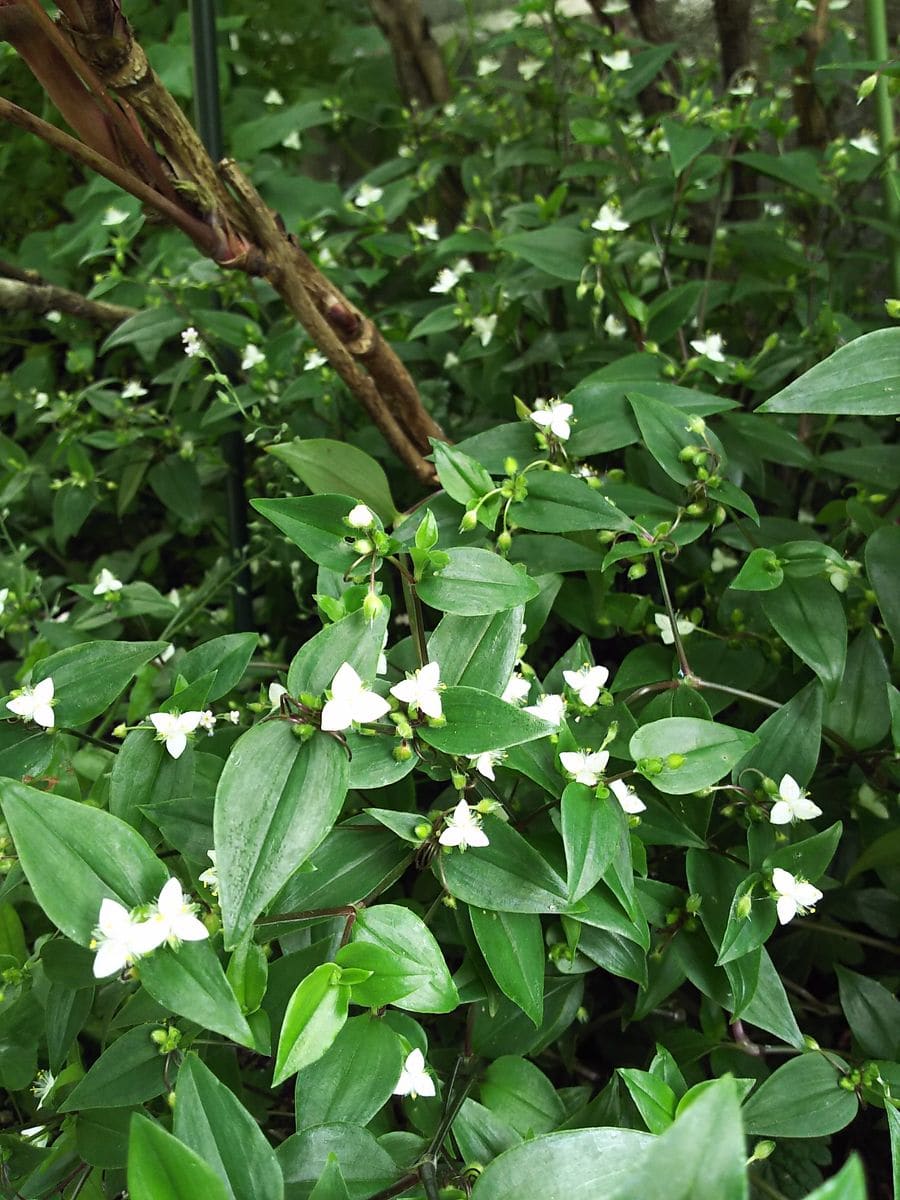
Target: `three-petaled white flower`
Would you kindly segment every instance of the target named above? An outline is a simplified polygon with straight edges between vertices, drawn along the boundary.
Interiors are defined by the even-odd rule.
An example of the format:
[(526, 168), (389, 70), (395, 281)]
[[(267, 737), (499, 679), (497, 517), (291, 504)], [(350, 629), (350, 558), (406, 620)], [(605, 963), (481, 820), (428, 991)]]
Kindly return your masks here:
[(770, 812), (770, 823), (777, 825), (792, 823), (799, 820), (809, 820), (821, 815), (822, 810), (808, 798), (808, 794), (790, 774), (785, 774), (779, 784), (778, 797)]
[(525, 711), (555, 726), (560, 726), (567, 706), (565, 699), (561, 694), (543, 694), (535, 704), (524, 708)]
[(446, 818), (445, 826), (439, 838), (440, 844), (451, 847), (458, 847), (462, 852), (468, 847), (484, 847), (489, 845), (489, 840), (482, 828), (479, 814), (470, 807), (465, 799), (460, 799), (452, 814)]
[(415, 1049), (410, 1052), (405, 1061), (393, 1095), (408, 1096), (414, 1100), (420, 1096), (425, 1097), (434, 1097), (436, 1093), (434, 1081), (425, 1066), (425, 1060), (421, 1050)]
[(213, 848), (212, 850), (207, 851), (207, 856), (210, 860), (212, 865), (198, 875), (198, 881), (208, 887), (214, 896), (218, 896), (219, 883), (218, 879), (216, 859), (216, 852)]
[(612, 780), (609, 786), (624, 812), (628, 814), (638, 814), (646, 809), (646, 805), (642, 802), (633, 789), (626, 784), (624, 780)]
[(281, 697), (288, 694), (288, 689), (280, 683), (276, 681), (269, 684), (267, 691), (267, 696), (270, 707), (273, 711), (279, 709), (281, 705)]
[(506, 756), (503, 751), (486, 751), (479, 754), (467, 756), (472, 764), (476, 772), (491, 781), (495, 781), (494, 767), (504, 760)]
[(198, 906), (188, 901), (177, 878), (171, 877), (161, 890), (153, 910), (145, 923), (147, 930), (145, 936), (154, 942), (154, 948), (165, 943), (175, 948), (183, 941), (200, 941), (209, 937), (209, 930), (195, 914)]
[(101, 903), (97, 927), (90, 947), (96, 951), (92, 969), (95, 978), (103, 978), (121, 971), (143, 955), (152, 952), (160, 943), (156, 938), (156, 931), (150, 929), (148, 922), (137, 918), (117, 901), (105, 897)]
[(383, 189), (364, 182), (359, 187), (356, 195), (354, 199), (354, 204), (360, 208), (366, 208), (378, 202), (383, 197)]
[(37, 1108), (41, 1108), (49, 1098), (53, 1092), (58, 1078), (48, 1070), (38, 1071), (33, 1084), (31, 1090), (37, 1101)]
[(121, 591), (124, 585), (120, 580), (110, 572), (108, 568), (103, 567), (95, 579), (95, 585), (93, 589), (93, 595), (100, 596)]
[[(673, 644), (675, 639), (671, 620), (668, 614), (656, 613), (653, 618), (660, 631), (662, 642), (667, 645)], [(686, 636), (696, 629), (696, 625), (688, 619), (676, 617), (676, 627), (678, 634), (682, 637)]]
[(440, 269), (435, 282), (429, 290), (431, 293), (440, 294), (446, 294), (453, 290), (459, 281), (459, 276), (450, 268), (444, 268)]
[(542, 429), (549, 432), (559, 441), (567, 441), (571, 434), (570, 420), (574, 410), (571, 404), (560, 401), (553, 401), (544, 406), (536, 408), (530, 415), (531, 421)]
[(560, 762), (565, 772), (573, 778), (574, 782), (590, 787), (596, 787), (605, 769), (609, 759), (609, 752), (605, 750), (594, 752), (588, 751), (562, 752), (560, 756)]
[(365, 685), (353, 667), (345, 661), (338, 670), (331, 684), (331, 697), (325, 703), (321, 717), (321, 728), (328, 732), (344, 731), (354, 723), (363, 724), (377, 720), (391, 709), (389, 702)]
[(483, 56), (478, 61), (476, 65), (476, 73), (478, 77), (484, 77), (497, 71), (502, 66), (502, 62), (494, 56)]
[(473, 334), (480, 340), (482, 347), (487, 347), (492, 339), (496, 326), (498, 318), (497, 314), (491, 314), (487, 315), (479, 315), (472, 318), (472, 328)]
[(591, 224), (591, 228), (600, 232), (622, 232), (630, 228), (630, 223), (622, 217), (619, 205), (614, 202), (603, 204), (599, 211), (597, 217)]
[(772, 882), (776, 895), (776, 907), (779, 923), (786, 924), (797, 915), (806, 915), (814, 910), (814, 905), (824, 896), (821, 891), (808, 882), (796, 877), (782, 868), (774, 868), (772, 875)]
[(183, 713), (160, 712), (149, 715), (148, 719), (156, 730), (158, 740), (164, 743), (167, 751), (173, 758), (178, 759), (186, 748), (189, 734), (196, 730), (204, 715), (202, 711), (193, 710)]
[(106, 208), (101, 219), (101, 224), (106, 227), (119, 225), (128, 219), (130, 215), (128, 211), (111, 206)]
[(413, 224), (412, 230), (425, 240), (435, 241), (439, 240), (440, 235), (437, 221), (433, 218), (426, 218), (419, 225)]
[(613, 314), (611, 312), (606, 318), (603, 324), (603, 327), (608, 336), (617, 340), (625, 336), (627, 329), (626, 324)]
[(534, 58), (527, 58), (520, 61), (517, 66), (518, 73), (525, 82), (530, 82), (534, 77), (542, 68), (544, 64), (542, 60)]
[(876, 155), (880, 153), (879, 147), (874, 135), (870, 131), (864, 130), (855, 138), (849, 139), (849, 145), (865, 153)]
[(215, 728), (216, 721), (216, 717), (212, 710), (204, 710), (201, 714), (198, 724), (198, 728), (202, 729), (210, 736), (212, 736)]
[(586, 663), (577, 671), (566, 670), (562, 673), (566, 683), (576, 694), (580, 702), (590, 708), (597, 703), (601, 690), (605, 685), (609, 677), (609, 670), (602, 666), (592, 666)]
[(517, 704), (528, 697), (531, 687), (531, 681), (527, 679), (518, 672), (514, 672), (507, 684), (502, 694), (502, 700), (511, 704)]
[(621, 49), (605, 54), (600, 55), (601, 61), (612, 71), (619, 72), (631, 69), (632, 65), (632, 60), (630, 52), (626, 49)]
[(306, 351), (304, 365), (304, 370), (312, 370), (320, 368), (328, 364), (328, 359), (322, 352), (315, 348)]
[(710, 570), (714, 573), (720, 573), (727, 569), (730, 569), (738, 565), (738, 559), (729, 553), (717, 546), (713, 548), (710, 566)]
[(266, 357), (264, 352), (254, 343), (248, 343), (244, 349), (241, 364), (241, 369), (247, 371), (264, 362)]
[(284, 104), (284, 100), (282, 94), (274, 87), (269, 89), (263, 98), (263, 102), (267, 105), (274, 106), (280, 106)]
[(721, 363), (725, 362), (724, 348), (726, 343), (721, 335), (717, 333), (707, 333), (705, 338), (692, 340), (689, 345), (699, 355), (704, 356), (713, 362)]
[(203, 354), (203, 344), (197, 329), (191, 326), (184, 330), (181, 334), (184, 352), (187, 357), (195, 357)]
[(0, 588), (0, 616), (2, 616), (5, 610), (6, 602), (10, 594), (10, 590), (7, 586), (3, 588)]
[(369, 529), (375, 524), (375, 519), (371, 510), (364, 504), (360, 503), (353, 507), (346, 518), (347, 523), (353, 528), (359, 530), (364, 530)]
[(54, 697), (54, 683), (51, 676), (32, 686), (23, 687), (17, 696), (6, 702), (6, 706), (11, 712), (25, 720), (32, 720), (37, 724), (48, 729), (54, 728), (55, 716), (53, 711)]
[(121, 392), (121, 398), (125, 400), (134, 399), (138, 399), (148, 394), (148, 392), (138, 380), (130, 380), (124, 386)]
[(430, 662), (399, 683), (390, 688), (390, 693), (407, 706), (419, 709), (428, 717), (437, 718), (442, 716), (442, 703), (439, 690), (440, 682), (440, 665), (436, 662)]

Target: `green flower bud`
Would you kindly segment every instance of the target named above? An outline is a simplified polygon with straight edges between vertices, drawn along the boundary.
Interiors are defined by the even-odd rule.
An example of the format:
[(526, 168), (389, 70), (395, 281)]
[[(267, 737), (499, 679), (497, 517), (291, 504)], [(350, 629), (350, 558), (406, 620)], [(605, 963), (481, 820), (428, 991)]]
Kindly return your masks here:
[(752, 898), (749, 893), (741, 896), (736, 907), (736, 914), (739, 919), (744, 920), (749, 918), (752, 908)]
[(476, 528), (478, 521), (476, 509), (467, 509), (464, 513), (460, 521), (459, 528), (459, 532), (468, 532), (472, 531)]
[(888, 315), (889, 316), (894, 319), (900, 319), (900, 299), (896, 298), (889, 298), (885, 300), (885, 308)]
[(678, 459), (682, 462), (693, 462), (697, 454), (697, 448), (691, 445), (686, 445), (678, 452)]
[(375, 548), (369, 539), (363, 538), (359, 538), (353, 542), (353, 550), (357, 555), (364, 556), (371, 554)]
[(112, 732), (112, 736), (117, 739), (123, 739), (127, 736), (128, 729), (126, 723), (121, 723), (115, 727)]
[(710, 472), (703, 466), (698, 466), (696, 470), (696, 477), (701, 482), (706, 482), (709, 478)]
[(718, 505), (715, 510), (711, 521), (712, 527), (716, 528), (723, 524), (726, 519), (727, 514), (724, 506)]
[(702, 904), (702, 896), (696, 893), (692, 893), (688, 897), (685, 904), (685, 909), (689, 914), (694, 915), (700, 911)]
[(423, 841), (430, 837), (433, 832), (433, 826), (425, 822), (421, 822), (415, 826), (414, 831), (416, 837)]
[(685, 514), (692, 517), (701, 517), (706, 510), (706, 504), (702, 502), (693, 502), (685, 507)]
[(642, 563), (634, 563), (629, 569), (627, 573), (627, 578), (631, 581), (635, 581), (644, 577), (647, 573), (647, 567)]
[(878, 74), (874, 73), (867, 76), (859, 85), (857, 91), (857, 105), (869, 97), (876, 87), (878, 80)]
[(666, 758), (666, 767), (671, 770), (676, 770), (683, 766), (685, 761), (684, 755), (676, 753), (671, 753)]
[(467, 782), (465, 774), (451, 770), (451, 782), (454, 788), (460, 792), (464, 790)]
[(512, 476), (516, 474), (518, 470), (518, 462), (514, 457), (509, 456), (504, 459), (503, 466), (504, 471), (508, 476)]
[(503, 530), (498, 536), (496, 540), (497, 549), (503, 552), (508, 551), (512, 543), (512, 536), (508, 530)]
[(365, 619), (371, 624), (380, 616), (384, 609), (384, 602), (378, 594), (373, 591), (368, 591), (363, 602), (362, 608)]
[(663, 762), (661, 758), (647, 758), (639, 761), (637, 765), (639, 771), (646, 776), (652, 776), (660, 774), (663, 769)]
[(772, 778), (768, 777), (764, 777), (761, 783), (761, 786), (766, 795), (773, 796), (778, 794), (778, 786)]
[[(392, 755), (395, 761), (400, 762), (406, 762), (412, 757), (413, 751), (407, 742), (405, 740), (393, 748)], [(421, 835), (424, 837), (428, 836), (428, 833)]]
[(772, 1154), (776, 1147), (776, 1143), (771, 1140), (765, 1140), (757, 1143), (754, 1148), (750, 1161), (762, 1161), (768, 1158)]
[(692, 415), (689, 419), (687, 427), (690, 432), (698, 436), (702, 436), (706, 430), (706, 424), (703, 418), (698, 415)]

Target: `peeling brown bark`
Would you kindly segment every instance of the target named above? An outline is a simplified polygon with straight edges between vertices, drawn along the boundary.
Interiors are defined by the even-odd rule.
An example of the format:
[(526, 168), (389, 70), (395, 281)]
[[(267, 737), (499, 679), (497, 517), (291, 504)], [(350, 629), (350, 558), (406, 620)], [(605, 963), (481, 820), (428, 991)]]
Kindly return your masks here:
[(408, 101), (427, 107), (446, 104), (451, 96), (450, 84), (441, 52), (431, 36), (430, 29), (419, 0), (369, 0), (369, 6), (376, 21), (389, 42), (401, 91)]

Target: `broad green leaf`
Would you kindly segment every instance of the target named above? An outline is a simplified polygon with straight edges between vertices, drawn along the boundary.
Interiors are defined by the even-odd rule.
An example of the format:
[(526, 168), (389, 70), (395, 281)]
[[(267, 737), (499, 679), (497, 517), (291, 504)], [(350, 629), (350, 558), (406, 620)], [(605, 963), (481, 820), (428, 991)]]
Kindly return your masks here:
[(523, 1139), (510, 1125), (495, 1113), (471, 1098), (466, 1098), (451, 1128), (464, 1162), (488, 1163), (504, 1151), (522, 1143)]
[(163, 948), (140, 961), (140, 978), (147, 992), (166, 1009), (185, 1017), (199, 1025), (216, 1031), (242, 1045), (254, 1046), (254, 1038), (214, 951), (207, 941), (183, 942), (177, 949)]
[(232, 1090), (220, 1081), (195, 1054), (187, 1054), (178, 1072), (175, 1099), (174, 1135), (200, 1156), (220, 1178), (232, 1200), (282, 1200), (284, 1189), (281, 1171), (274, 1153), (255, 1120), (240, 1102)]
[(687, 126), (671, 118), (664, 118), (661, 123), (664, 131), (674, 174), (679, 177), (693, 160), (711, 145), (716, 138), (716, 132), (704, 126)]
[(894, 994), (874, 979), (857, 973), (838, 965), (836, 969), (838, 977), (841, 1005), (855, 1039), (863, 1053), (869, 1058), (896, 1061), (900, 1058), (900, 1003)]
[(373, 736), (347, 730), (344, 736), (350, 756), (348, 788), (362, 790), (382, 788), (398, 782), (407, 776), (420, 761), (414, 752), (408, 759), (398, 761), (392, 754), (399, 743), (395, 739), (381, 735)]
[(329, 1153), (328, 1157), (315, 1185), (309, 1195), (309, 1200), (350, 1200), (350, 1194), (344, 1181), (337, 1157), (333, 1153)]
[(83, 724), (106, 712), (140, 668), (166, 648), (167, 642), (118, 642), (94, 641), (69, 647), (39, 661), (34, 668), (33, 683), (52, 676), (54, 683), (56, 725), (73, 726)]
[[(837, 1174), (810, 1193), (804, 1200), (867, 1200), (866, 1180), (861, 1161), (855, 1153), (850, 1156)], [(890, 1104), (885, 1107), (892, 1139), (892, 1154), (895, 1148), (894, 1139), (895, 1132), (900, 1126), (900, 1119), (897, 1108)], [(900, 1173), (896, 1157), (894, 1157), (894, 1195), (900, 1194)]]
[(482, 1103), (525, 1138), (549, 1132), (563, 1122), (565, 1111), (557, 1093), (547, 1076), (533, 1063), (517, 1055), (499, 1057), (488, 1066), (481, 1080), (480, 1091)]
[(589, 530), (606, 530), (638, 534), (641, 528), (605, 494), (590, 487), (586, 481), (564, 473), (542, 471), (530, 473), (527, 477), (528, 494), (526, 498), (510, 506), (510, 518), (521, 528), (537, 532), (560, 533)]
[(635, 392), (628, 394), (627, 398), (632, 408), (646, 448), (666, 473), (679, 484), (688, 485), (694, 481), (694, 474), (678, 455), (685, 446), (701, 446), (701, 439), (690, 432), (688, 425), (689, 417), (684, 413), (655, 398)]
[(344, 520), (358, 501), (347, 495), (324, 494), (306, 497), (279, 499), (261, 499), (251, 501), (252, 506), (279, 529), (313, 561), (343, 574), (351, 569), (359, 556), (346, 539), (351, 531)]
[(776, 555), (770, 549), (758, 548), (752, 551), (729, 586), (735, 590), (760, 591), (770, 591), (780, 586), (784, 578), (784, 572)]
[(593, 789), (577, 783), (570, 783), (563, 792), (560, 808), (562, 834), (567, 864), (567, 887), (570, 899), (575, 902), (591, 890), (610, 865), (623, 838), (627, 836), (621, 808), (615, 800), (598, 800)]
[(804, 1048), (804, 1039), (799, 1028), (780, 977), (767, 951), (763, 948), (760, 955), (756, 991), (744, 1011), (745, 1020), (773, 1034), (796, 1048)]
[[(829, 204), (830, 194), (820, 174), (817, 159), (808, 149), (782, 151), (777, 155), (763, 152), (749, 151), (735, 156), (735, 161), (746, 164), (754, 170), (783, 182), (799, 191), (811, 196), (821, 204)], [(786, 411), (779, 408), (772, 408), (767, 411)]]
[(255, 1012), (259, 1007), (265, 994), (268, 978), (268, 961), (262, 946), (249, 935), (236, 948), (230, 957), (226, 972), (226, 978), (234, 993), (242, 1012), (246, 1014)]
[(508, 824), (495, 817), (484, 817), (483, 827), (489, 838), (489, 845), (464, 851), (454, 850), (437, 858), (434, 868), (438, 878), (456, 898), (472, 906), (499, 912), (540, 913), (562, 913), (569, 907), (565, 883), (534, 848)]
[(60, 1111), (70, 1112), (88, 1109), (117, 1107), (138, 1104), (162, 1094), (166, 1089), (165, 1072), (165, 1058), (150, 1037), (155, 1025), (141, 1024), (127, 1031), (108, 1046), (60, 1106)]
[(867, 624), (849, 646), (844, 674), (835, 696), (827, 706), (823, 715), (824, 724), (842, 737), (856, 750), (866, 750), (880, 743), (888, 732), (890, 721), (890, 713), (884, 699), (889, 673), (880, 645), (871, 626)]
[[(455, 447), (436, 439), (430, 439), (436, 468), (441, 486), (449, 496), (467, 509), (473, 507), (489, 492), (494, 490), (493, 480), (485, 468), (477, 461)], [(499, 496), (478, 506), (478, 521), (489, 529), (493, 529), (500, 500)]]
[[(892, 1167), (892, 1178), (895, 1197), (900, 1194), (900, 1111), (895, 1104), (889, 1103), (885, 1107), (890, 1140)], [(844, 1196), (835, 1197), (831, 1200), (865, 1200), (865, 1187), (861, 1168), (857, 1160), (853, 1160), (856, 1167), (857, 1185), (855, 1194)], [(828, 1200), (824, 1197), (819, 1200)]]
[(844, 345), (761, 405), (756, 412), (791, 413), (844, 414), (855, 416), (896, 415), (900, 410), (900, 328), (886, 328), (865, 334)]
[(50, 920), (68, 937), (83, 946), (89, 946), (97, 924), (101, 902), (108, 897), (128, 908), (154, 901), (169, 876), (164, 866), (140, 835), (127, 823), (99, 809), (4, 779), (0, 783), (0, 802), (25, 874), (37, 900)]
[(216, 797), (214, 823), (221, 906), (227, 947), (233, 948), (280, 889), (322, 841), (338, 817), (346, 795), (348, 770), (346, 753), (335, 739), (318, 733), (302, 745), (285, 722), (272, 720), (253, 727), (235, 743), (220, 777)]
[(112, 814), (143, 832), (150, 828), (142, 811), (143, 807), (153, 802), (158, 803), (191, 795), (195, 764), (193, 748), (189, 746), (178, 759), (173, 759), (162, 742), (157, 741), (154, 729), (133, 729), (126, 737), (114, 760), (110, 777), (109, 809)]
[(821, 741), (823, 694), (819, 681), (814, 680), (803, 688), (789, 701), (767, 718), (755, 731), (759, 743), (735, 767), (735, 779), (740, 782), (744, 771), (752, 767), (779, 782), (785, 773), (790, 774), (801, 786), (805, 786), (812, 777), (818, 761)]
[[(673, 795), (683, 795), (711, 785), (723, 777), (757, 742), (757, 735), (717, 723), (698, 719), (673, 717), (660, 720), (638, 728), (629, 743), (629, 752), (638, 764), (643, 760), (660, 760), (663, 768), (657, 773), (647, 773), (647, 777), (658, 790)], [(669, 765), (667, 758), (675, 754), (684, 760), (675, 766)]]
[(397, 1035), (384, 1020), (368, 1013), (348, 1020), (324, 1055), (298, 1072), (296, 1083), (295, 1120), (298, 1131), (325, 1123), (346, 1122), (352, 1125), (366, 1125), (388, 1100), (398, 1082), (405, 1057), (403, 1045)]
[(157, 1124), (141, 1114), (135, 1114), (131, 1121), (127, 1171), (128, 1193), (131, 1200), (199, 1200), (230, 1200), (230, 1195), (216, 1173), (192, 1150)]
[(116, 326), (103, 342), (100, 351), (103, 355), (120, 346), (133, 345), (146, 363), (152, 364), (164, 342), (174, 337), (184, 329), (186, 324), (184, 315), (171, 304), (164, 304), (157, 307), (150, 307), (138, 312)]
[(178, 665), (178, 670), (189, 684), (214, 671), (214, 677), (206, 699), (210, 704), (228, 694), (241, 680), (259, 640), (256, 633), (237, 633), (226, 635), (201, 644), (187, 653)]
[(536, 1027), (540, 1027), (543, 1017), (544, 972), (546, 955), (540, 919), (536, 914), (489, 911), (472, 906), (470, 915), (473, 931), (491, 974), (502, 992), (523, 1010)]
[(509, 1200), (513, 1197), (528, 1197), (534, 1194), (535, 1181), (540, 1180), (540, 1200), (595, 1200), (612, 1194), (617, 1184), (627, 1185), (653, 1140), (651, 1135), (628, 1129), (590, 1128), (553, 1133), (530, 1139), (500, 1155), (489, 1164), (475, 1182), (471, 1200)]
[(447, 723), (439, 726), (421, 726), (416, 732), (423, 741), (449, 754), (474, 755), (490, 750), (501, 749), (544, 737), (553, 732), (554, 727), (529, 713), (485, 691), (471, 687), (449, 687), (442, 694), (443, 714)]
[(347, 1020), (350, 988), (339, 982), (341, 970), (335, 963), (324, 963), (312, 971), (296, 988), (289, 1001), (281, 1031), (274, 1070), (273, 1087), (277, 1086), (296, 1072), (316, 1061), (328, 1050)]
[(517, 658), (524, 609), (520, 606), (478, 617), (448, 614), (443, 617), (428, 640), (429, 659), (440, 663), (442, 680), (446, 685), (471, 687), (500, 695), (509, 681)]
[(266, 451), (286, 464), (313, 493), (336, 493), (350, 495), (370, 508), (386, 523), (394, 520), (396, 513), (389, 482), (382, 466), (366, 452), (347, 442), (324, 438), (296, 439), (292, 441), (268, 446)]
[(295, 697), (303, 693), (320, 694), (330, 687), (336, 673), (344, 662), (348, 662), (364, 681), (371, 682), (375, 677), (377, 665), (387, 627), (388, 610), (386, 605), (381, 614), (373, 621), (368, 621), (361, 609), (324, 628), (303, 644), (291, 662), (287, 678), (288, 692)]
[(846, 1090), (839, 1085), (840, 1073), (823, 1053), (810, 1051), (790, 1060), (779, 1067), (757, 1087), (743, 1106), (744, 1125), (748, 1134), (776, 1137), (804, 1138), (821, 1137), (839, 1131), (853, 1121), (858, 1109), (858, 1098), (853, 1090)]
[(591, 236), (567, 225), (555, 224), (539, 229), (511, 234), (501, 239), (499, 246), (501, 250), (523, 259), (545, 273), (561, 280), (579, 281), (590, 252)]
[(678, 1099), (670, 1086), (662, 1079), (646, 1071), (627, 1068), (619, 1068), (617, 1073), (624, 1082), (649, 1131), (656, 1134), (662, 1134), (674, 1121)]
[(449, 563), (438, 572), (430, 575), (417, 584), (417, 592), (423, 602), (440, 611), (465, 616), (478, 616), (487, 615), (523, 605), (538, 594), (539, 588), (525, 573), (491, 551), (468, 547), (456, 547), (448, 549)]
[(877, 870), (895, 866), (900, 859), (900, 829), (893, 829), (876, 839), (860, 853), (847, 875), (847, 883), (866, 870)]
[[(459, 997), (438, 942), (419, 916), (403, 905), (379, 904), (362, 910), (354, 923), (351, 946), (360, 944), (377, 947), (388, 952), (414, 985), (392, 1003), (405, 1010), (417, 1012), (451, 1012), (459, 1003)], [(367, 985), (363, 984), (359, 990), (354, 986), (354, 1003)]]
[(796, 579), (787, 576), (777, 590), (763, 594), (761, 601), (763, 612), (776, 632), (787, 644), (818, 676), (829, 699), (835, 696), (844, 671), (847, 643), (847, 623), (842, 601), (835, 589), (824, 579), (812, 577)]
[(286, 1139), (279, 1147), (277, 1153), (285, 1181), (287, 1200), (312, 1200), (314, 1190), (331, 1161), (336, 1157), (350, 1200), (366, 1200), (391, 1185), (402, 1173), (390, 1155), (384, 1150), (371, 1132), (358, 1126), (345, 1123), (329, 1123), (305, 1130)]
[(867, 540), (864, 555), (867, 575), (876, 595), (878, 606), (894, 646), (894, 659), (900, 658), (900, 529), (892, 525), (885, 525), (874, 531)]
[(836, 822), (828, 828), (815, 834), (811, 837), (784, 845), (774, 851), (766, 860), (766, 869), (780, 867), (799, 877), (814, 883), (824, 874), (839, 845), (843, 827), (841, 822)]
[[(735, 892), (728, 915), (727, 925), (721, 940), (716, 964), (722, 966), (751, 953), (768, 940), (774, 930), (777, 918), (774, 900), (759, 889), (761, 877), (756, 872), (740, 883)], [(742, 911), (749, 895), (751, 906), (749, 913)]]

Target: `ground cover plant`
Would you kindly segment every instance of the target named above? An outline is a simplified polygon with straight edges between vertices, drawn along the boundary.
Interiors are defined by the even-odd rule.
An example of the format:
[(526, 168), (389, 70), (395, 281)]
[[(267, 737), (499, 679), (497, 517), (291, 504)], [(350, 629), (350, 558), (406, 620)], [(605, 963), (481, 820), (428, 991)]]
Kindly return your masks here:
[(896, 751), (900, 727), (896, 412), (900, 406), (900, 197), (890, 101), (897, 81), (882, 8), (818, 4), (568, 5), (529, 0), (493, 17), (472, 5), (431, 38), (417, 3), (269, 3), (218, 17), (216, 50), (206, 4), (65, 2), (56, 16), (28, 0), (2, 5), (0, 236), (0, 538), (0, 808), (0, 1195), (12, 1197), (256, 1200), (588, 1198), (881, 1200), (900, 1185), (900, 889)]

